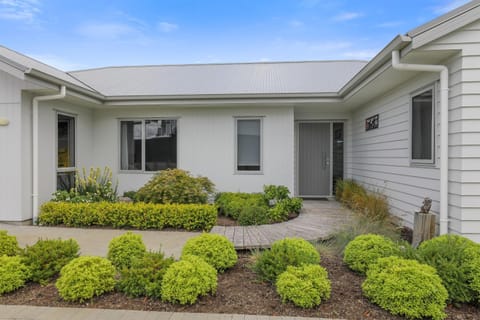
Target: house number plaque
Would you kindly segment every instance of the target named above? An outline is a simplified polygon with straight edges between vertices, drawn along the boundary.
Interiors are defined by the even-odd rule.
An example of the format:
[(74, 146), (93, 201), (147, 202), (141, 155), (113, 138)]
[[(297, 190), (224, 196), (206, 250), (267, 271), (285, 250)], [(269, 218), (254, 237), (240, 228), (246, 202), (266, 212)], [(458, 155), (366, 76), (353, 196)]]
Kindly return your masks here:
[(365, 120), (365, 130), (367, 131), (371, 130), (376, 129), (379, 127), (379, 115), (377, 114), (375, 115), (370, 117)]

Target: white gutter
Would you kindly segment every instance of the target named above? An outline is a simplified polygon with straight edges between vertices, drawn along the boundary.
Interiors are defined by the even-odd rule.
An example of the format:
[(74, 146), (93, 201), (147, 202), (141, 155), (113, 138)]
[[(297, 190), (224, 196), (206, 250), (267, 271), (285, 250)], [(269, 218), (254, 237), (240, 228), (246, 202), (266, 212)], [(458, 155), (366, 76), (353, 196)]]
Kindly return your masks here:
[(38, 104), (40, 101), (55, 100), (64, 98), (66, 95), (66, 87), (63, 85), (61, 85), (59, 94), (42, 96), (37, 96), (33, 98), (32, 109), (33, 120), (32, 129), (32, 142), (33, 146), (32, 163), (33, 167), (32, 172), (33, 177), (32, 180), (33, 187), (32, 196), (32, 216), (33, 224), (37, 224), (38, 216), (38, 191), (39, 187), (38, 182), (38, 176), (39, 172), (38, 165), (39, 158), (38, 153)]
[(448, 232), (448, 195), (449, 197), (448, 188), (448, 169), (449, 165), (448, 152), (448, 111), (449, 72), (447, 67), (443, 65), (408, 64), (400, 63), (400, 54), (398, 50), (394, 50), (392, 53), (392, 67), (398, 70), (413, 71), (436, 72), (440, 72), (440, 139), (441, 137), (440, 145), (440, 235), (447, 234)]

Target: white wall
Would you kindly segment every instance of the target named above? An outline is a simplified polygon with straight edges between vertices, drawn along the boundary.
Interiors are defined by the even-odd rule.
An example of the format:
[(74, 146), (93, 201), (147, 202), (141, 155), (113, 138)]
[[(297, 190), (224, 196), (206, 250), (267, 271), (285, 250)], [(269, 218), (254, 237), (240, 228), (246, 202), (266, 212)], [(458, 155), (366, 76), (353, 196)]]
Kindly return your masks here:
[[(409, 139), (410, 131), (410, 102), (411, 94), (418, 90), (435, 83), (438, 78), (437, 74), (424, 74), (386, 94), (370, 102), (358, 109), (352, 114), (351, 131), (347, 133), (347, 141), (351, 141), (351, 147), (347, 149), (347, 176), (367, 186), (370, 190), (379, 191), (387, 196), (392, 213), (403, 219), (406, 225), (412, 226), (413, 220), (413, 213), (419, 209), (425, 196), (433, 199), (432, 211), (438, 213), (439, 207), (439, 176), (438, 146), (440, 141), (438, 133), (439, 113), (436, 113), (436, 131), (437, 159), (436, 164), (428, 166), (415, 165), (410, 163), (410, 143)], [(365, 132), (365, 119), (379, 113), (379, 128)], [(459, 224), (450, 226), (458, 230)], [(437, 93), (437, 112), (439, 102)]]
[[(195, 175), (203, 175), (212, 180), (219, 191), (234, 191), (257, 192), (262, 190), (264, 184), (284, 185), (293, 190), (293, 134), (294, 130), (293, 111), (291, 107), (227, 107), (220, 108), (182, 108), (152, 107), (148, 108), (134, 107), (113, 108), (106, 110), (95, 110), (94, 117), (94, 162), (96, 166), (109, 166), (118, 177), (120, 192), (138, 189), (152, 177), (152, 173), (127, 173), (119, 171), (119, 118), (143, 118), (166, 117), (178, 118), (177, 163), (178, 167), (189, 171)], [(235, 127), (235, 119), (239, 116), (256, 116), (263, 117), (263, 174), (235, 174), (234, 155)]]
[(456, 49), (460, 50), (459, 59), (451, 68), (449, 119), (450, 123), (449, 134), (450, 181), (449, 198), (449, 215), (455, 222), (459, 221), (458, 231), (475, 241), (480, 243), (480, 40), (480, 22), (476, 22), (458, 31), (446, 36), (427, 47), (428, 50), (443, 50)]

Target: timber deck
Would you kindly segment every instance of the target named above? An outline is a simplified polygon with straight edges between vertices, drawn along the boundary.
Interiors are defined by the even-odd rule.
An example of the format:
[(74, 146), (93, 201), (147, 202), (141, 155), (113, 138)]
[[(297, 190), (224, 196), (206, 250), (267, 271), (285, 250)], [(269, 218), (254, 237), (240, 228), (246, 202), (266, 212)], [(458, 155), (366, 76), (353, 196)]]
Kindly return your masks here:
[(305, 200), (304, 205), (300, 214), (297, 218), (284, 222), (276, 224), (253, 226), (214, 226), (210, 232), (211, 233), (223, 235), (233, 242), (236, 249), (240, 250), (266, 248), (270, 248), (271, 244), (277, 240), (287, 237), (299, 237), (309, 241), (314, 241), (328, 239), (333, 232), (339, 227), (348, 222), (352, 215), (351, 211), (341, 206), (337, 201), (315, 200)]

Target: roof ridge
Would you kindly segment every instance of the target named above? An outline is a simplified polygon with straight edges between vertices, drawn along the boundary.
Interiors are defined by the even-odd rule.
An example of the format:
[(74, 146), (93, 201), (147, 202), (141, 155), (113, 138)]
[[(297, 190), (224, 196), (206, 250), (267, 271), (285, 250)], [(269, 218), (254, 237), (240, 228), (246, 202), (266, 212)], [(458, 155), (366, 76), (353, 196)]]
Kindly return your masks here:
[(245, 65), (255, 65), (278, 64), (293, 64), (316, 63), (366, 63), (369, 61), (363, 60), (358, 60), (352, 59), (350, 60), (316, 60), (294, 61), (276, 61), (254, 62), (243, 62), (221, 63), (202, 63), (172, 64), (146, 65), (135, 65), (113, 66), (100, 67), (94, 68), (77, 70), (68, 72), (69, 74), (74, 73), (88, 72), (98, 70), (111, 69), (134, 68), (149, 68), (176, 67), (193, 67), (210, 66)]

